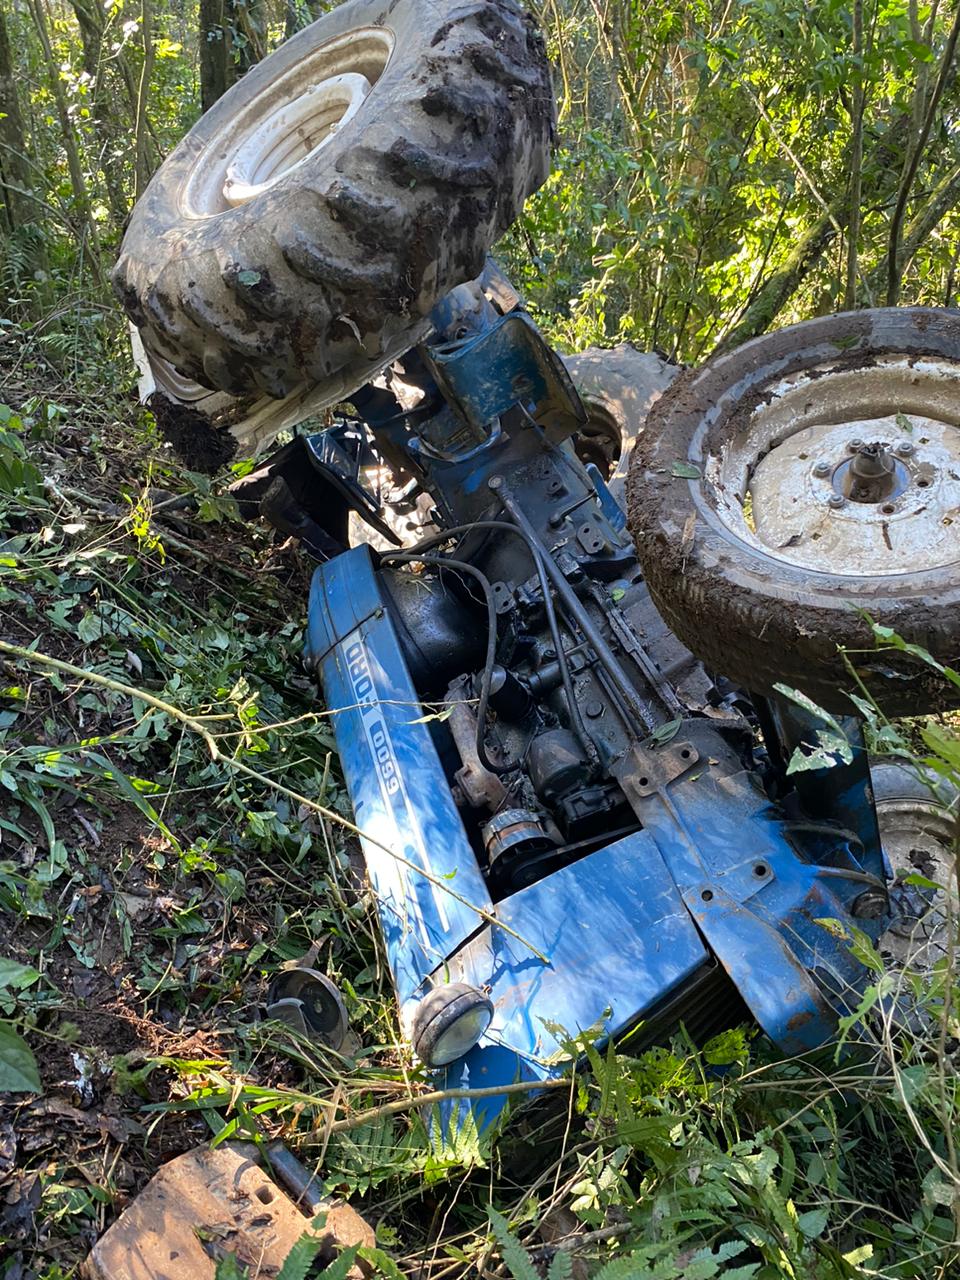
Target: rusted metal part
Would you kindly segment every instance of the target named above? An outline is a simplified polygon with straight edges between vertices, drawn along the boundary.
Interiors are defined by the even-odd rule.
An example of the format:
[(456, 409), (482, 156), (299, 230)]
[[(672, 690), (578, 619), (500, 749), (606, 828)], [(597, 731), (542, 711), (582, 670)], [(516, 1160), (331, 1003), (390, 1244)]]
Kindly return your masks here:
[(266, 1009), (267, 1016), (284, 1022), (303, 1035), (311, 1037), (335, 1051), (340, 1050), (348, 1033), (348, 1015), (338, 989), (326, 975), (311, 967), (294, 965), (286, 967), (279, 972), (272, 983), (268, 995)]
[(888, 356), (860, 369), (814, 368), (772, 384), (764, 399), (740, 425), (707, 473), (718, 499), (718, 512), (729, 529), (790, 564), (843, 575), (887, 575), (938, 567), (956, 559), (960, 526), (960, 435), (955, 424), (960, 377), (956, 363)]
[(892, 497), (905, 486), (900, 484), (895, 460), (891, 455), (889, 445), (883, 442), (859, 445), (853, 453), (841, 483), (845, 496), (855, 502), (875, 504)]
[[(293, 1246), (307, 1231), (322, 1237), (321, 1259), (332, 1260), (340, 1248), (353, 1245), (374, 1246), (374, 1230), (348, 1205), (331, 1201), (311, 1206), (326, 1213), (324, 1225), (317, 1230), (283, 1190), (264, 1172), (256, 1147), (240, 1143), (197, 1148), (167, 1163), (94, 1247), (80, 1270), (84, 1280), (213, 1280), (218, 1260), (232, 1252), (259, 1277), (276, 1275)], [(359, 1260), (349, 1272), (351, 1280), (363, 1280), (370, 1270)]]
[(477, 753), (477, 723), (476, 700), (470, 697), (466, 679), (461, 677), (450, 685), (444, 698), (448, 709), (447, 724), (463, 764), (454, 777), (470, 806), (496, 811), (506, 796), (504, 785), (498, 776), (483, 766)]

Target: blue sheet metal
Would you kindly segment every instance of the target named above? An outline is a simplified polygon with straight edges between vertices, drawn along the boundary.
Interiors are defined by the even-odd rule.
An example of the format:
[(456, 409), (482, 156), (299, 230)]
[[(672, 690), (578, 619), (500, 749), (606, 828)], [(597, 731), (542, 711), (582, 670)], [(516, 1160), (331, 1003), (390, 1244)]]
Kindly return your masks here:
[(463, 419), (482, 431), (517, 404), (531, 405), (535, 419), (546, 428), (548, 438), (558, 441), (566, 438), (587, 421), (587, 413), (560, 357), (546, 344), (530, 317), (521, 311), (512, 311), (464, 341), (428, 348), (423, 355), (446, 400)]
[[(708, 954), (652, 838), (637, 831), (499, 902), (495, 914), (524, 941), (488, 924), (446, 964), (449, 979), (488, 988), (495, 1007), (494, 1019), (480, 1044), (463, 1059), (445, 1069), (444, 1088), (483, 1088), (525, 1080), (542, 1080), (568, 1069), (569, 1061), (558, 1061), (564, 1040), (599, 1025), (598, 1039), (621, 1035), (677, 989), (708, 961)], [(475, 1101), (471, 1109), (481, 1131), (504, 1108), (505, 1095)]]
[(492, 904), (452, 796), (389, 617), (383, 604), (368, 547), (360, 546), (317, 568), (312, 582), (308, 613), (307, 662), (318, 670), (334, 728), (342, 768), (352, 802), (370, 880), (376, 894), (387, 952), (403, 1013), (426, 978), (484, 922), (476, 909), (489, 912)]
[(596, 490), (602, 512), (615, 530), (621, 533), (626, 527), (626, 515), (603, 478), (599, 469), (594, 463), (587, 463), (585, 469), (591, 480)]
[[(863, 986), (864, 972), (845, 939), (823, 922), (849, 920), (851, 902), (864, 886), (845, 872), (861, 873), (863, 869), (838, 831), (833, 865), (825, 867), (805, 857), (801, 846), (787, 838), (788, 826), (748, 772), (729, 773), (701, 760), (683, 775), (664, 784), (645, 802), (642, 818), (645, 829), (655, 841), (693, 919), (763, 1029), (784, 1053), (801, 1053), (820, 1046), (834, 1037), (838, 1013)], [(869, 930), (876, 922), (857, 922)]]

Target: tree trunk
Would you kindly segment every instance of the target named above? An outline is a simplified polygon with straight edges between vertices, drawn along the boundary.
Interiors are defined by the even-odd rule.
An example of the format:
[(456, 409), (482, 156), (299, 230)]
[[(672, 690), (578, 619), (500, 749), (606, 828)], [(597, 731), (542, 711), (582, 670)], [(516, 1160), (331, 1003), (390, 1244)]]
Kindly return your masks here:
[[(265, 0), (199, 0), (201, 101), (203, 110), (207, 110), (247, 71), (267, 55), (267, 16)], [(291, 12), (288, 6), (287, 23), (291, 23)]]
[(206, 111), (222, 96), (235, 80), (236, 72), (232, 54), (232, 34), (228, 19), (227, 0), (199, 0), (200, 81), (202, 110)]
[(102, 6), (89, 0), (71, 0), (81, 39), (83, 67), (91, 81), (91, 112), (94, 134), (97, 141), (99, 167), (103, 177), (103, 185), (113, 219), (118, 226), (122, 225), (127, 213), (127, 204), (124, 190), (122, 148), (119, 142), (121, 131), (113, 104), (110, 83), (105, 71), (102, 46), (103, 42)]
[(29, 198), (24, 193), (28, 188), (28, 172), (24, 157), (26, 149), (23, 120), (17, 90), (18, 75), (14, 64), (4, 10), (0, 6), (0, 184), (0, 215), (7, 230), (12, 231), (30, 219)]
[(233, 42), (233, 55), (237, 78), (239, 78), (254, 65), (265, 57), (267, 52), (266, 33), (267, 18), (265, 0), (229, 0), (230, 10), (232, 14)]

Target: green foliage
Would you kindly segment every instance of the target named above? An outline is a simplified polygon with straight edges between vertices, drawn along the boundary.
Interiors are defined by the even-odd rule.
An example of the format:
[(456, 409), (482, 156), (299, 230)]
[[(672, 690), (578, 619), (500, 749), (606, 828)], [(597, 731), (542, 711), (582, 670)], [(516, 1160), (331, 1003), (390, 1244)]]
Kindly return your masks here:
[[(514, 1280), (542, 1280), (541, 1274), (516, 1236), (510, 1231), (508, 1223), (498, 1211), (490, 1206), (488, 1213), (494, 1235), (499, 1245), (502, 1258)], [(571, 1268), (570, 1256), (561, 1252), (554, 1256), (546, 1272), (546, 1280), (568, 1280)]]
[[(850, 91), (862, 75), (867, 104), (862, 172), (863, 208), (858, 237), (856, 305), (882, 301), (891, 197), (909, 141), (900, 124), (925, 101), (951, 16), (920, 7), (864, 0), (865, 49), (853, 48), (851, 6), (835, 0), (813, 7), (790, 0), (753, 4), (594, 5), (585, 0), (559, 0), (548, 8), (548, 46), (559, 67), (560, 147), (553, 174), (503, 243), (511, 269), (554, 339), (573, 349), (625, 339), (693, 363), (733, 333), (779, 271), (791, 271), (798, 248), (813, 235), (784, 294), (763, 316), (767, 328), (842, 307), (854, 108)], [(952, 238), (960, 189), (949, 184), (960, 156), (947, 139), (957, 106), (954, 76), (936, 142), (925, 153), (909, 208), (904, 300), (941, 303), (953, 297)], [(926, 228), (919, 217), (934, 192), (944, 193), (941, 218)]]
[(28, 1044), (8, 1023), (0, 1022), (0, 1093), (38, 1093), (43, 1090), (34, 1056)]
[(30, 460), (28, 450), (18, 431), (23, 425), (20, 418), (4, 405), (0, 405), (0, 492), (10, 495), (22, 495), (26, 497), (39, 497), (43, 492), (42, 476), (35, 464)]

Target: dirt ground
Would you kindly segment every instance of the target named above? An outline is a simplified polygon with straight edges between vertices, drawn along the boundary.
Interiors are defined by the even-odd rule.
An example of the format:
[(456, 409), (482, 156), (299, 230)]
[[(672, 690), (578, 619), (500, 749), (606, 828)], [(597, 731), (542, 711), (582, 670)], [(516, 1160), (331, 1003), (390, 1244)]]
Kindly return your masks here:
[[(201, 743), (157, 716), (149, 719), (130, 696), (0, 655), (0, 766), (8, 778), (0, 792), (0, 961), (20, 975), (12, 989), (0, 984), (0, 1014), (23, 1034), (36, 1059), (43, 1092), (0, 1094), (0, 1274), (7, 1280), (47, 1280), (70, 1275), (89, 1247), (163, 1162), (211, 1136), (205, 1113), (178, 1107), (213, 1072), (228, 1072), (242, 1062), (245, 1082), (273, 1087), (303, 1083), (304, 1072), (259, 1032), (269, 973), (317, 938), (317, 872), (289, 874), (290, 848), (329, 843), (309, 814), (283, 812), (212, 764)], [(208, 711), (220, 702), (244, 716), (244, 679), (267, 720), (309, 714), (316, 700), (296, 656), (310, 566), (260, 532), (218, 515), (216, 493), (155, 516), (148, 508), (190, 489), (197, 479), (184, 475), (132, 401), (105, 409), (77, 396), (49, 373), (0, 364), (0, 401), (19, 413), (19, 431), (44, 477), (43, 491), (27, 499), (0, 495), (0, 638), (124, 685), (147, 687)], [(293, 780), (306, 791), (320, 768), (331, 771), (330, 733), (291, 739)], [(347, 956), (349, 943), (326, 937), (325, 958)], [(254, 745), (266, 767), (273, 767), (270, 738)], [(326, 777), (327, 796), (341, 804), (334, 777)]]

